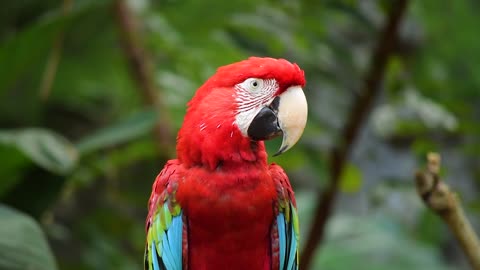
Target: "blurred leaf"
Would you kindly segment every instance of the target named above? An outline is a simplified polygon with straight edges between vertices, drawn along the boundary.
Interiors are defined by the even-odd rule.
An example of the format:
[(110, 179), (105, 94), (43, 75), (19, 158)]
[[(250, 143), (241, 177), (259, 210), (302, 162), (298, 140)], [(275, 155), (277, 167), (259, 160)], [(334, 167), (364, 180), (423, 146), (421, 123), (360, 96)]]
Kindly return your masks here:
[(362, 174), (358, 167), (357, 167), (349, 162), (345, 168), (344, 167), (340, 181), (340, 189), (342, 192), (346, 192), (350, 193), (357, 192), (360, 188), (362, 184)]
[(414, 231), (416, 235), (419, 240), (429, 244), (436, 245), (441, 245), (443, 240), (444, 236), (449, 234), (448, 229), (444, 226), (443, 226), (442, 222), (438, 216), (429, 209), (424, 209), (417, 222), (416, 227)]
[(414, 89), (406, 89), (403, 93), (403, 95), (399, 101), (393, 104), (385, 104), (377, 108), (373, 113), (372, 120), (374, 131), (381, 136), (388, 137), (398, 134), (407, 135), (414, 135), (429, 130), (448, 132), (455, 132), (458, 128), (458, 119), (443, 106), (426, 97), (422, 96), (419, 92)]
[(421, 244), (408, 237), (403, 228), (392, 222), (385, 216), (371, 215), (367, 217), (340, 216), (336, 215), (330, 222), (328, 229), (328, 240), (315, 260), (316, 269), (342, 270), (346, 269), (369, 270), (382, 270), (386, 269), (393, 270), (416, 269), (435, 269), (440, 270), (449, 269), (446, 264), (442, 263), (439, 255), (433, 247)]
[(427, 153), (433, 151), (439, 151), (439, 147), (438, 144), (431, 140), (417, 139), (413, 142), (412, 148), (413, 152), (418, 156), (419, 156), (424, 160)]
[(10, 130), (0, 130), (0, 143), (16, 147), (20, 151), (38, 165), (52, 172), (63, 174), (69, 172), (75, 165), (78, 159), (78, 153), (75, 147), (67, 139), (60, 135), (49, 130), (38, 128), (26, 128), (28, 129)]
[[(52, 44), (57, 33), (66, 22), (65, 18), (60, 16), (49, 16), (51, 17), (43, 18), (27, 29), (14, 36), (5, 42), (0, 47), (0, 62), (3, 63), (0, 67), (0, 93), (11, 85), (26, 68), (33, 63), (37, 62), (44, 58), (46, 53)], [(35, 43), (35, 47), (31, 45)]]
[(32, 163), (19, 151), (12, 147), (6, 147), (0, 144), (0, 160), (2, 160), (2, 165), (0, 168), (0, 198), (14, 186), (21, 178), (25, 172), (24, 168)]
[(154, 127), (158, 117), (158, 112), (154, 109), (148, 109), (136, 113), (125, 119), (111, 126), (101, 129), (78, 142), (77, 147), (82, 154), (126, 142), (133, 139), (146, 134)]
[(0, 269), (5, 270), (52, 270), (57, 269), (54, 258), (43, 232), (37, 222), (30, 217), (9, 207), (0, 204), (0, 221), (2, 225), (0, 228)]
[(31, 65), (36, 64), (43, 60), (52, 46), (58, 33), (64, 29), (72, 19), (88, 12), (94, 7), (105, 4), (106, 1), (93, 1), (87, 4), (76, 5), (68, 15), (64, 15), (61, 11), (52, 12), (47, 16), (43, 16), (30, 26), (12, 36), (0, 44), (0, 72), (0, 94), (14, 83)]

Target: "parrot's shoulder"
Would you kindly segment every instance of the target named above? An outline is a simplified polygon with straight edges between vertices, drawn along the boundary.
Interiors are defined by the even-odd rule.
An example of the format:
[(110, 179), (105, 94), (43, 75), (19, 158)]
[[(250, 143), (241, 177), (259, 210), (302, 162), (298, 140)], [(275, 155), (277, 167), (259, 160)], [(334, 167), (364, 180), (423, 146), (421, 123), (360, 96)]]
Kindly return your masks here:
[(152, 215), (157, 211), (159, 206), (167, 202), (170, 207), (173, 208), (179, 207), (176, 202), (175, 194), (178, 187), (178, 183), (182, 177), (182, 166), (180, 162), (176, 159), (172, 159), (167, 162), (164, 167), (161, 171), (157, 176), (153, 184), (151, 196), (150, 196), (148, 208), (149, 208), (149, 214), (147, 218), (147, 227), (150, 222)]
[(178, 159), (171, 159), (173, 160), (168, 160), (164, 167), (157, 176), (153, 186), (153, 191), (163, 191), (162, 188), (166, 188), (167, 187), (171, 184), (175, 184), (180, 179), (178, 179), (180, 174), (181, 174), (182, 165)]
[(286, 203), (291, 203), (296, 208), (296, 201), (294, 196), (294, 192), (292, 188), (288, 177), (282, 167), (274, 163), (269, 165), (269, 170), (275, 185), (277, 193), (278, 202), (282, 205)]

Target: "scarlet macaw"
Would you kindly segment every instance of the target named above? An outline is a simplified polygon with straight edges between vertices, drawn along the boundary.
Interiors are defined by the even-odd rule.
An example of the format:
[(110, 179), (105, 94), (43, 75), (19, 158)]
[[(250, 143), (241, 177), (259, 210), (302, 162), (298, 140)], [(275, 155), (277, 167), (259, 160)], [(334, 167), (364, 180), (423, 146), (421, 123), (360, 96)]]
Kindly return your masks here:
[(302, 88), (305, 84), (304, 72), (296, 65), (282, 59), (252, 57), (246, 60), (221, 67), (198, 90), (188, 105), (187, 112), (177, 138), (177, 159), (169, 160), (154, 182), (149, 204), (149, 211), (146, 222), (147, 237), (144, 260), (146, 269), (191, 270), (241, 269), (245, 270), (298, 269), (298, 241), (299, 231), (294, 194), (286, 174), (280, 166), (267, 163), (267, 155), (263, 141), (283, 134), (282, 144), (276, 155), (285, 152), (297, 142), (303, 132), (307, 117), (307, 103)]

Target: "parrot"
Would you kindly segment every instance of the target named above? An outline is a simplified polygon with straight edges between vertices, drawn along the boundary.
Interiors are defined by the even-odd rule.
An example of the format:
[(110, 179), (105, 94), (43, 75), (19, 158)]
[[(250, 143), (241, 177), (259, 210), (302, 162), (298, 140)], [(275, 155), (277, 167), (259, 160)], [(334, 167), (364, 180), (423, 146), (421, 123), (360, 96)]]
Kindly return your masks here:
[(200, 86), (188, 103), (182, 126), (177, 134), (176, 159), (168, 160), (154, 181), (148, 204), (148, 214), (146, 218), (146, 243), (144, 255), (144, 270), (218, 270), (222, 269), (275, 270), (288, 270), (299, 269), (299, 225), (294, 193), (285, 171), (275, 163), (268, 164), (265, 141), (282, 135), (280, 148), (274, 155), (279, 155), (290, 149), (300, 139), (306, 125), (308, 111), (306, 98), (303, 89), (306, 83), (304, 72), (298, 65), (287, 60), (267, 57), (250, 57), (244, 60), (223, 66)]

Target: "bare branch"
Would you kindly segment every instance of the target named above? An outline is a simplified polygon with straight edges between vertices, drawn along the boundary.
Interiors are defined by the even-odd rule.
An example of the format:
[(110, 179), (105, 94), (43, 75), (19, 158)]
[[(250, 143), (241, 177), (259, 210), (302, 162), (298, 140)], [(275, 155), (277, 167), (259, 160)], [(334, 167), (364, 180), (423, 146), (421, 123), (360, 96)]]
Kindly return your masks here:
[(154, 135), (161, 150), (171, 150), (173, 141), (168, 115), (168, 111), (160, 98), (158, 90), (153, 76), (154, 72), (153, 65), (147, 52), (143, 46), (140, 35), (141, 31), (139, 30), (138, 23), (133, 12), (128, 6), (125, 0), (115, 0), (114, 4), (114, 8), (122, 40), (122, 46), (125, 54), (128, 58), (129, 67), (132, 75), (138, 86), (138, 89), (143, 99), (145, 105), (156, 108), (160, 112), (159, 120), (154, 130)]
[(383, 79), (387, 64), (389, 58), (397, 41), (397, 33), (403, 16), (406, 11), (408, 0), (396, 0), (391, 4), (391, 8), (384, 28), (380, 35), (377, 45), (373, 52), (369, 70), (365, 78), (365, 82), (363, 87), (353, 104), (342, 133), (342, 140), (339, 146), (333, 149), (330, 154), (331, 159), (330, 164), (331, 177), (327, 188), (322, 192), (320, 192), (320, 199), (317, 204), (311, 228), (307, 238), (307, 242), (302, 253), (301, 257), (300, 269), (306, 270), (310, 267), (316, 247), (322, 242), (327, 221), (330, 216), (335, 200), (338, 194), (340, 178), (349, 154), (352, 150), (356, 139), (373, 106), (374, 101), (381, 89), (380, 85)]
[[(57, 35), (49, 55), (44, 73), (42, 79), (40, 87), (40, 96), (43, 100), (47, 100), (50, 94), (53, 83), (56, 76), (58, 65), (62, 52), (65, 33), (65, 29), (63, 27)], [(62, 6), (62, 13), (64, 17), (70, 12), (73, 5), (73, 0), (64, 0)]]
[(427, 156), (428, 165), (426, 170), (417, 172), (415, 177), (417, 192), (427, 206), (443, 219), (457, 239), (468, 258), (473, 269), (480, 270), (480, 244), (476, 234), (464, 213), (461, 203), (456, 193), (453, 192), (448, 185), (441, 181), (439, 174), (440, 168), (440, 155), (436, 153), (429, 153)]

